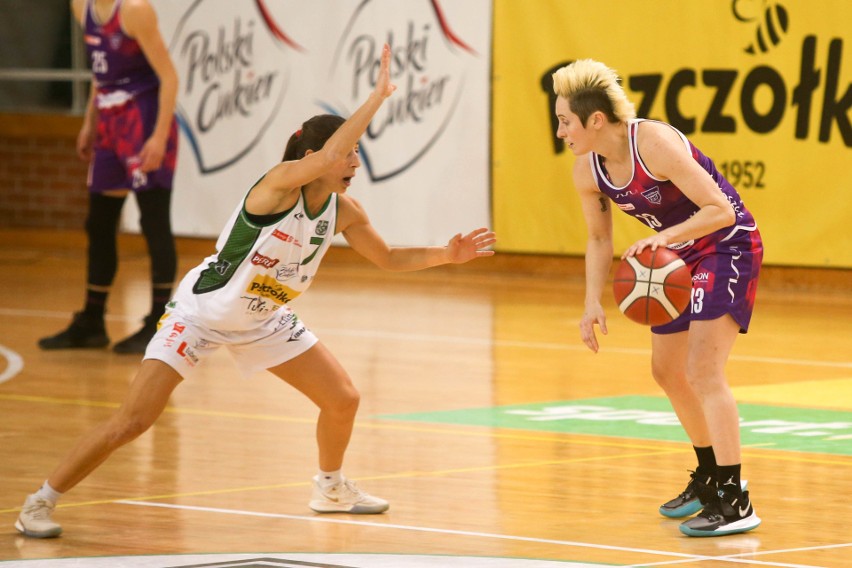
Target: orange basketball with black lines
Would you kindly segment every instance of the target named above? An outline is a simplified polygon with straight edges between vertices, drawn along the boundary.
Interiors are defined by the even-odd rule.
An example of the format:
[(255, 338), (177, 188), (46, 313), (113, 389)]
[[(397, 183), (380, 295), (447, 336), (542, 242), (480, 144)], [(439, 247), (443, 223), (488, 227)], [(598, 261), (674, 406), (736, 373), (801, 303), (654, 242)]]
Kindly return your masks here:
[(613, 286), (614, 296), (620, 310), (631, 320), (644, 325), (655, 326), (666, 324), (675, 319), (689, 307), (692, 290), (692, 281), (690, 269), (677, 254), (666, 248), (660, 247), (656, 251), (646, 248), (638, 255), (621, 260), (615, 271)]

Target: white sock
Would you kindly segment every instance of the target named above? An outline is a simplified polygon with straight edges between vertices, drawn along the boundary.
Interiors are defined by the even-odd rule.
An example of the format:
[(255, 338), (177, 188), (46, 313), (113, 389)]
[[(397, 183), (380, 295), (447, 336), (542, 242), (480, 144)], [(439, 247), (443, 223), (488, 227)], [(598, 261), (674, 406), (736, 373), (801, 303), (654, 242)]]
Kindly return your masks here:
[(54, 504), (57, 503), (60, 498), (63, 494), (57, 491), (51, 487), (46, 479), (43, 485), (35, 494), (39, 497), (47, 500)]
[(319, 484), (322, 488), (327, 488), (335, 486), (343, 481), (342, 470), (338, 470), (333, 472), (325, 472), (320, 470), (317, 477)]

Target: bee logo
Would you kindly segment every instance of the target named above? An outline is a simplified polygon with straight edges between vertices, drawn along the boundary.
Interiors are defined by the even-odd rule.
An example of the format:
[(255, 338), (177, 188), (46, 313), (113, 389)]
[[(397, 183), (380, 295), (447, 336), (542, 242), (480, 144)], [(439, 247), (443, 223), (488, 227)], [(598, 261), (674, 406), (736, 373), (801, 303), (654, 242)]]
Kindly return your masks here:
[(770, 0), (732, 0), (732, 11), (735, 18), (739, 21), (746, 23), (756, 23), (755, 40), (743, 50), (749, 54), (766, 53), (780, 43), (789, 26), (789, 19), (787, 11), (781, 4)]

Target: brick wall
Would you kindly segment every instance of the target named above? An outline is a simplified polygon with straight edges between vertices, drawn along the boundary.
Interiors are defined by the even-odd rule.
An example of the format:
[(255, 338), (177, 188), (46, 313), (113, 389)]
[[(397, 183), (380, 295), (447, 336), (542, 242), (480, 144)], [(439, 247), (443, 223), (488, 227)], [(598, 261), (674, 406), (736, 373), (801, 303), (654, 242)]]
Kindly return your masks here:
[(86, 183), (87, 165), (78, 159), (75, 148), (76, 138), (81, 122), (80, 117), (0, 114), (0, 228), (33, 228), (82, 229), (86, 217), (88, 198)]

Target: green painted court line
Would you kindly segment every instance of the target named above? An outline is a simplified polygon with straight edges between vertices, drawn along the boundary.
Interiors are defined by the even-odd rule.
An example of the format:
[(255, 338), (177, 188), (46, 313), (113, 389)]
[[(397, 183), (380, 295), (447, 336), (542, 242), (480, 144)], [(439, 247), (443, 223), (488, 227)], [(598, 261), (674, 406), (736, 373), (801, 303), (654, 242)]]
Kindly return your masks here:
[[(405, 414), (379, 415), (374, 418), (391, 420), (481, 426), (550, 432), (597, 435), (649, 440), (689, 442), (668, 401), (665, 397), (639, 396), (623, 396), (567, 401), (558, 401), (530, 404)], [(852, 412), (749, 404), (739, 404), (742, 445), (789, 451), (852, 455)]]

